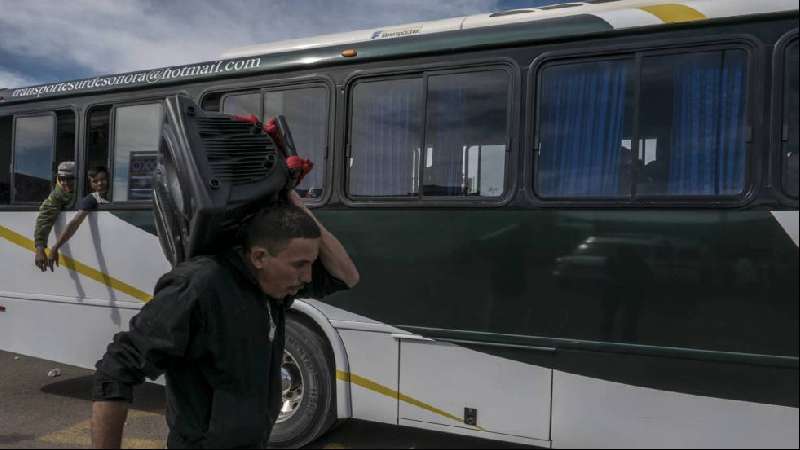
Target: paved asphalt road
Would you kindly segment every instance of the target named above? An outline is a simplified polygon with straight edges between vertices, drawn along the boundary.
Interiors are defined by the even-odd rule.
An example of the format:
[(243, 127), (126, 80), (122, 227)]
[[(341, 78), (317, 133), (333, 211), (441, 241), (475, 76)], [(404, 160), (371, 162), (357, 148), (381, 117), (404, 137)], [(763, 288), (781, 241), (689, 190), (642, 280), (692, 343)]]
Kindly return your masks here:
[[(0, 449), (13, 448), (89, 448), (89, 423), (91, 406), (90, 395), (93, 378), (93, 371), (0, 351)], [(315, 448), (526, 448), (500, 442), (488, 441), (420, 430), (358, 421), (346, 421), (335, 430), (309, 446)], [(135, 392), (136, 400), (130, 411), (123, 444), (124, 448), (164, 448), (167, 430), (164, 418), (164, 392), (161, 386), (146, 383)], [(61, 371), (61, 376), (54, 378), (48, 377), (48, 371), (56, 368)]]

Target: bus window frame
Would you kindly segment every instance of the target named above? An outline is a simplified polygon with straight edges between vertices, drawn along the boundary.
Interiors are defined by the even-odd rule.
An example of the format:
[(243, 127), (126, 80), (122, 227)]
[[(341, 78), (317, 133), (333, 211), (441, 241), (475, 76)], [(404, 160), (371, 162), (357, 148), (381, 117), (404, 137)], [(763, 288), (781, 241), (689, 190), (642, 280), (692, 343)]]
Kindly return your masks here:
[[(29, 206), (38, 207), (46, 198), (36, 202), (19, 202), (15, 201), (16, 193), (16, 155), (17, 121), (19, 119), (51, 116), (53, 118), (52, 141), (51, 149), (50, 186), (49, 190), (52, 192), (56, 184), (56, 168), (52, 166), (55, 161), (57, 140), (58, 120), (56, 111), (71, 110), (68, 108), (58, 108), (44, 111), (33, 111), (14, 114), (12, 124), (12, 141), (10, 167), (10, 190), (9, 207)], [(77, 114), (76, 116), (75, 126), (78, 126)], [(74, 145), (77, 145), (77, 138), (76, 141)], [(73, 155), (75, 154), (75, 150), (73, 150)], [(75, 114), (74, 110), (71, 111)]]
[(202, 106), (207, 97), (214, 94), (220, 94), (220, 113), (222, 113), (225, 96), (258, 91), (262, 95), (261, 104), (262, 115), (264, 111), (263, 99), (266, 92), (272, 92), (298, 89), (319, 88), (326, 89), (328, 97), (328, 127), (326, 140), (326, 160), (322, 164), (315, 162), (317, 168), (322, 167), (324, 171), (323, 178), (323, 195), (316, 199), (304, 199), (304, 204), (310, 208), (320, 207), (328, 203), (331, 199), (333, 191), (334, 152), (335, 144), (336, 105), (337, 90), (336, 83), (332, 77), (326, 74), (313, 74), (287, 78), (279, 78), (267, 80), (261, 79), (256, 81), (227, 83), (223, 84), (214, 84), (209, 88), (202, 90), (198, 97), (198, 104)]
[[(92, 168), (88, 166), (88, 146), (89, 118), (90, 114), (105, 106), (108, 106), (109, 122), (109, 128), (111, 125), (111, 111), (113, 108), (113, 103), (103, 102), (104, 103), (91, 104), (84, 108), (82, 120), (81, 139), (82, 145), (80, 148), (80, 158), (78, 183), (76, 185), (80, 194), (78, 199), (87, 194), (90, 187), (88, 181), (88, 170)], [(110, 153), (111, 140), (110, 136), (113, 130), (109, 130), (108, 152)], [(111, 168), (108, 166), (109, 162), (107, 157), (106, 166), (110, 176)], [(104, 207), (108, 204), (104, 204), (97, 207)]]
[(784, 165), (783, 154), (783, 143), (782, 139), (784, 119), (784, 85), (786, 70), (786, 56), (788, 47), (800, 39), (800, 30), (796, 28), (781, 36), (775, 44), (772, 54), (771, 66), (772, 70), (771, 117), (770, 129), (771, 133), (770, 146), (770, 175), (769, 179), (775, 188), (774, 190), (783, 204), (792, 207), (797, 208), (800, 203), (800, 199), (789, 195), (785, 190), (783, 184)]
[[(519, 174), (518, 156), (520, 149), (518, 144), (520, 100), (520, 67), (514, 59), (506, 57), (458, 61), (454, 63), (432, 63), (352, 71), (343, 82), (344, 121), (345, 119), (342, 161), (339, 180), (336, 184), (339, 197), (344, 205), (355, 208), (372, 207), (466, 207), (470, 208), (501, 207), (510, 203), (515, 195)], [(358, 83), (415, 78), (422, 78), (424, 93), (422, 115), (422, 134), (420, 138), (420, 149), (425, 148), (425, 143), (427, 127), (428, 77), (433, 76), (495, 71), (503, 70), (508, 76), (508, 93), (506, 103), (507, 118), (506, 129), (506, 155), (503, 193), (497, 197), (433, 196), (428, 197), (421, 195), (421, 187), (417, 196), (401, 198), (381, 196), (351, 196), (348, 191), (348, 159), (351, 153), (351, 145), (353, 106), (353, 92)], [(423, 158), (419, 158), (421, 166)]]
[[(699, 38), (695, 37), (676, 39), (660, 38), (644, 43), (640, 42), (593, 46), (591, 41), (580, 41), (570, 48), (545, 52), (538, 55), (528, 67), (527, 84), (527, 106), (525, 114), (525, 149), (531, 153), (525, 156), (524, 190), (529, 201), (536, 206), (562, 208), (674, 208), (678, 207), (695, 208), (739, 208), (749, 204), (757, 199), (762, 182), (761, 170), (763, 157), (759, 149), (765, 139), (761, 134), (764, 127), (757, 113), (763, 106), (764, 99), (757, 95), (756, 83), (765, 77), (761, 67), (763, 42), (754, 36), (745, 34), (726, 34)], [(639, 171), (631, 171), (631, 197), (620, 199), (593, 197), (545, 197), (536, 192), (535, 187), (537, 165), (535, 148), (539, 133), (539, 104), (543, 69), (554, 63), (565, 62), (575, 63), (601, 61), (627, 57), (634, 60), (636, 72), (634, 90), (635, 94), (634, 115), (638, 113), (640, 102), (642, 60), (646, 57), (688, 54), (707, 51), (741, 50), (745, 52), (747, 81), (744, 97), (744, 117), (746, 157), (746, 172), (742, 193), (731, 196), (716, 195), (710, 196), (693, 195), (689, 196), (663, 195), (653, 196), (638, 196), (634, 193)], [(639, 123), (638, 119), (634, 124), (632, 140), (633, 154), (638, 156)]]
[[(9, 144), (8, 153), (8, 164), (6, 168), (9, 182), (8, 202), (4, 203), (0, 200), (0, 210), (9, 206), (10, 206), (11, 195), (11, 191), (14, 187), (10, 184), (12, 181), (11, 176), (12, 178), (13, 169), (12, 162), (14, 150), (13, 144), (14, 122), (14, 117), (13, 113), (6, 115), (0, 115), (0, 120), (6, 119), (10, 119), (10, 128), (8, 144)], [(3, 168), (0, 164), (0, 170), (3, 170)]]

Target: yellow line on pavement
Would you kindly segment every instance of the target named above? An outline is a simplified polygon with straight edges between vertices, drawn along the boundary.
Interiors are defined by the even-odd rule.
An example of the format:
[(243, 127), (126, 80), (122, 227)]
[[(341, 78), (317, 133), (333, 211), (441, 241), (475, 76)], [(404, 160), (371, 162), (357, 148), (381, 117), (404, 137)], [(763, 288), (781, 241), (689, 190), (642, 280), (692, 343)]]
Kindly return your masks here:
[[(59, 264), (66, 268), (114, 289), (123, 293), (127, 294), (144, 302), (148, 302), (152, 299), (151, 295), (109, 275), (67, 256), (59, 255)], [(4, 238), (12, 243), (32, 252), (36, 251), (34, 241), (10, 229), (0, 225), (0, 237)]]
[[(391, 389), (376, 382), (360, 376), (342, 371), (337, 370), (336, 375), (338, 380), (348, 382), (390, 398), (396, 399), (443, 417), (454, 421), (465, 426), (463, 419), (433, 406)], [(472, 427), (478, 430), (486, 431), (480, 427)]]
[[(91, 447), (90, 426), (90, 420), (85, 420), (62, 430), (54, 432), (37, 439), (37, 441), (50, 444), (54, 444), (73, 448), (78, 447)], [(122, 448), (143, 449), (148, 449), (165, 448), (165, 442), (160, 440), (131, 438), (123, 438)], [(128, 421), (135, 420), (140, 418), (153, 416), (160, 417), (159, 414), (140, 412), (142, 411), (130, 411), (128, 417)]]
[(707, 19), (706, 16), (695, 9), (685, 5), (679, 4), (660, 4), (658, 5), (648, 6), (638, 8), (640, 9), (654, 15), (666, 23), (675, 23), (688, 22)]

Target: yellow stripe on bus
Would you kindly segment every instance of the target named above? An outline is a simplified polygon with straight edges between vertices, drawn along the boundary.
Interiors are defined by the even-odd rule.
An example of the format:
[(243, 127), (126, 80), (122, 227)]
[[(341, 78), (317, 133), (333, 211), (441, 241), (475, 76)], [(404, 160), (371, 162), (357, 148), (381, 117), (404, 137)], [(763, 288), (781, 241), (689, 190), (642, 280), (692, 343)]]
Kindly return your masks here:
[[(131, 296), (144, 302), (148, 302), (152, 299), (151, 295), (107, 274), (95, 269), (72, 258), (63, 255), (59, 255), (59, 263), (66, 268), (114, 289)], [(0, 225), (0, 237), (1, 237), (31, 252), (35, 252), (35, 245), (34, 241), (10, 229)]]
[(666, 23), (675, 23), (688, 22), (707, 19), (706, 16), (695, 9), (685, 5), (677, 4), (660, 4), (657, 5), (638, 8), (640, 9), (654, 15)]
[[(360, 376), (342, 371), (337, 370), (336, 375), (338, 380), (354, 384), (366, 389), (380, 394), (390, 398), (399, 400), (414, 406), (462, 424), (464, 424), (463, 419), (408, 396), (393, 390), (376, 382)], [(475, 426), (474, 428), (481, 431), (486, 431), (479, 427)]]

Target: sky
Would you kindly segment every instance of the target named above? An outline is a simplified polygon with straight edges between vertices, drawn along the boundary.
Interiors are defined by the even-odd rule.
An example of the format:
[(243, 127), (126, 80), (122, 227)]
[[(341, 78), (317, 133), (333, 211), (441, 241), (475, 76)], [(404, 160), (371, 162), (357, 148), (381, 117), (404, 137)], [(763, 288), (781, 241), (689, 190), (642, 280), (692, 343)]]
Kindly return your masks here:
[(0, 0), (0, 88), (22, 87), (59, 81), (87, 78), (103, 74), (120, 73), (217, 59), (226, 50), (249, 45), (364, 29), (559, 3), (566, 0), (201, 0), (69, 0)]

